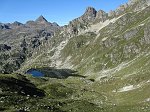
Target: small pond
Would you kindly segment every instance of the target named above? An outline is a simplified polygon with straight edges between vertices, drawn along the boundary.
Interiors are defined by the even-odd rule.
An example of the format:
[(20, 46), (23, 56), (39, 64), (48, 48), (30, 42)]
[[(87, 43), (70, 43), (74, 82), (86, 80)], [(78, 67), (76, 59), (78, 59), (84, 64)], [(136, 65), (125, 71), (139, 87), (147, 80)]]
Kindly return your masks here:
[(43, 77), (45, 75), (39, 71), (35, 69), (31, 69), (27, 71), (26, 74), (30, 74), (35, 77)]

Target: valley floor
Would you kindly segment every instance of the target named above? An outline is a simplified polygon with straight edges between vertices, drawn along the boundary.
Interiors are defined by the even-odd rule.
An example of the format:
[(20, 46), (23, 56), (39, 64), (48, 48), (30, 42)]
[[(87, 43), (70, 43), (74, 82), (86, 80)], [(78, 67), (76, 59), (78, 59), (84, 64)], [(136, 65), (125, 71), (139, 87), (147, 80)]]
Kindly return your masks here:
[[(119, 77), (115, 77), (108, 79), (109, 78), (104, 78), (99, 81), (95, 81), (94, 79), (83, 78), (79, 77), (69, 77), (65, 79), (47, 78), (48, 77), (39, 78), (33, 77), (29, 75), (13, 74), (4, 74), (0, 76), (0, 110), (6, 112), (35, 112), (149, 112), (150, 110), (150, 87), (149, 89), (150, 80), (147, 80), (139, 85), (133, 84), (135, 85), (128, 85), (124, 86), (124, 80), (121, 81)], [(139, 79), (134, 79), (137, 80)]]

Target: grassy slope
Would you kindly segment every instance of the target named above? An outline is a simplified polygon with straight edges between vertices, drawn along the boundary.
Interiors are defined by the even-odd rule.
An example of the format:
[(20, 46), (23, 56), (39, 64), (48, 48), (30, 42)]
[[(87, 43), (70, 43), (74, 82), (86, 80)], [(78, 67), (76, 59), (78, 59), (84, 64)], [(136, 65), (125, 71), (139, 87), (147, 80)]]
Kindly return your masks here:
[[(40, 79), (31, 77), (27, 77), (37, 88), (45, 91), (46, 96), (41, 98), (30, 98), (26, 101), (21, 104), (16, 108), (24, 107), (26, 104), (30, 109), (32, 111), (55, 111), (62, 112), (60, 111), (84, 112), (88, 112), (92, 111), (97, 112), (150, 112), (150, 102), (146, 99), (150, 99), (150, 82), (149, 84), (150, 76), (150, 53), (149, 44), (141, 44), (141, 40), (143, 39), (144, 35), (144, 28), (149, 26), (150, 22), (149, 15), (149, 7), (144, 10), (140, 12), (136, 13), (128, 13), (119, 18), (116, 22), (112, 23), (100, 30), (100, 36), (96, 37), (97, 35), (90, 33), (71, 38), (69, 42), (61, 52), (61, 56), (60, 61), (65, 62), (66, 57), (71, 56), (70, 62), (81, 74), (89, 76), (86, 78), (70, 77), (66, 79), (58, 79), (44, 78)], [(42, 66), (50, 63), (51, 60), (47, 57), (45, 61), (45, 56), (49, 56), (50, 50), (52, 50), (52, 46), (48, 46), (48, 50), (43, 47), (43, 53), (39, 56), (32, 62), (28, 66), (24, 66), (24, 69), (37, 66)], [(140, 52), (136, 53), (132, 50), (126, 54), (124, 52), (124, 48), (127, 44), (127, 46), (135, 45)], [(128, 39), (123, 38), (125, 34), (135, 29), (138, 31), (135, 35)], [(133, 90), (124, 91), (120, 92), (121, 89), (133, 85)], [(7, 105), (3, 107), (11, 111), (13, 105), (9, 106)], [(57, 38), (58, 45), (64, 38)], [(51, 44), (55, 44), (55, 39), (53, 38)], [(95, 82), (88, 80), (89, 79), (95, 79)], [(113, 60), (111, 59), (111, 55), (115, 56)], [(36, 57), (36, 53), (31, 59)], [(2, 108), (4, 103), (0, 103)], [(21, 97), (26, 98), (26, 96), (19, 96)], [(125, 22), (125, 25), (120, 24)], [(108, 38), (107, 39), (103, 41), (104, 38)], [(3, 75), (1, 78), (5, 76)], [(37, 52), (40, 53), (41, 51)]]
[[(0, 80), (6, 80), (13, 78), (19, 81), (20, 79), (25, 85), (30, 82), (30, 83), (35, 85), (35, 87), (41, 90), (44, 90), (46, 96), (42, 97), (33, 97), (25, 95), (18, 94), (19, 89), (15, 88), (15, 90), (10, 89), (1, 93), (0, 91), (1, 99), (0, 106), (1, 110), (5, 110), (6, 112), (10, 112), (18, 110), (23, 110), (28, 109), (26, 110), (41, 112), (43, 111), (48, 112), (48, 111), (55, 112), (70, 112), (68, 111), (77, 112), (87, 112), (91, 111), (96, 112), (141, 112), (149, 112), (150, 108), (149, 101), (145, 101), (149, 98), (150, 91), (149, 87), (150, 73), (149, 66), (150, 68), (150, 53), (145, 53), (147, 54), (142, 54), (129, 62), (122, 67), (122, 64), (116, 67), (114, 72), (107, 72), (112, 76), (107, 76), (99, 79), (100, 74), (95, 75), (96, 81), (87, 80), (92, 77), (85, 78), (73, 77), (69, 77), (66, 79), (62, 79), (40, 78), (35, 78), (31, 76), (25, 77), (21, 75), (14, 75), (16, 74), (11, 75), (5, 74), (7, 75), (0, 75)], [(123, 92), (119, 92), (119, 89), (129, 85), (137, 86), (139, 84), (141, 86), (133, 90)]]
[[(117, 67), (116, 66), (119, 64), (125, 61), (129, 61), (135, 58), (136, 55), (138, 55), (143, 52), (148, 52), (146, 51), (149, 46), (145, 44), (141, 44), (141, 40), (143, 39), (144, 35), (144, 28), (148, 26), (150, 21), (149, 16), (149, 7), (143, 11), (136, 13), (128, 13), (119, 18), (116, 22), (112, 23), (100, 30), (100, 37), (99, 35), (98, 39), (96, 35), (82, 35), (75, 37), (71, 38), (69, 42), (62, 51), (61, 58), (62, 56), (62, 61), (63, 60), (67, 59), (65, 58), (71, 56), (70, 62), (74, 67), (76, 69), (82, 74), (91, 75), (95, 73), (97, 73), (104, 69)], [(129, 52), (126, 55), (124, 50), (126, 46), (130, 46), (134, 45), (138, 51), (139, 52), (134, 52), (134, 49)], [(128, 33), (135, 30), (137, 30), (137, 31), (136, 35), (130, 36), (130, 38), (125, 40), (124, 36), (127, 32)], [(81, 42), (85, 43), (79, 47), (75, 46), (78, 44), (83, 43)], [(104, 41), (102, 39), (106, 38)], [(114, 57), (112, 59), (111, 55), (112, 56)]]

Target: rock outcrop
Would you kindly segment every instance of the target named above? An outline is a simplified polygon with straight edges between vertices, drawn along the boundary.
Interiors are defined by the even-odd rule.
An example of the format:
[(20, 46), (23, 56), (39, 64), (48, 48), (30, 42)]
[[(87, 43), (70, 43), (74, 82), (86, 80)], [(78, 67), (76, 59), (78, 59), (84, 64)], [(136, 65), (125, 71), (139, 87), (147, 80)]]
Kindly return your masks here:
[(108, 15), (105, 11), (101, 10), (99, 10), (96, 15), (96, 19), (95, 17), (97, 23), (98, 22), (103, 22), (107, 20), (108, 19)]
[(86, 11), (85, 12), (79, 19), (87, 22), (90, 21), (90, 22), (94, 21), (94, 20), (96, 16), (97, 12), (93, 7), (87, 7)]
[(11, 47), (5, 44), (0, 44), (0, 52), (3, 51), (4, 52), (12, 49), (11, 48)]
[(150, 0), (129, 0), (128, 4), (131, 10), (132, 8), (133, 11), (137, 11), (141, 10), (149, 5), (150, 5)]

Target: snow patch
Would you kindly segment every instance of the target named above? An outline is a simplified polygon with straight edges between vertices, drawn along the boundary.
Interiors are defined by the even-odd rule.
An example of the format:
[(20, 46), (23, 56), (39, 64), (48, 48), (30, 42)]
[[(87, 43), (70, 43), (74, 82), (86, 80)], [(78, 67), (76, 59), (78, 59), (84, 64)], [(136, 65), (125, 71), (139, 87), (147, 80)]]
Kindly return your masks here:
[(144, 24), (140, 24), (139, 26), (144, 26)]
[(149, 81), (144, 81), (142, 82), (138, 83), (140, 84), (135, 85), (131, 85), (123, 87), (117, 90), (118, 91), (113, 90), (113, 92), (124, 92), (129, 91), (140, 88), (141, 87), (149, 83), (147, 82)]
[(124, 92), (133, 90), (139, 88), (137, 86), (129, 85), (130, 86), (126, 86), (124, 87), (119, 89), (117, 92)]
[(147, 83), (150, 83), (150, 80), (148, 80)]
[(150, 102), (150, 98), (148, 98), (144, 101), (149, 102)]
[(108, 37), (105, 37), (101, 40), (103, 41), (107, 40)]

